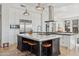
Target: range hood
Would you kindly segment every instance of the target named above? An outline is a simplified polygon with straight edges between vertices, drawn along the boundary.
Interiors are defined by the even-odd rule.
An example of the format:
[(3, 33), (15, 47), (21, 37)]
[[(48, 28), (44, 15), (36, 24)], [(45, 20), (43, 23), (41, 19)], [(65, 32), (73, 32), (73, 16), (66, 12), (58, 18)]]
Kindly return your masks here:
[(44, 22), (55, 22), (54, 19), (54, 7), (53, 6), (49, 6), (49, 20), (47, 21)]

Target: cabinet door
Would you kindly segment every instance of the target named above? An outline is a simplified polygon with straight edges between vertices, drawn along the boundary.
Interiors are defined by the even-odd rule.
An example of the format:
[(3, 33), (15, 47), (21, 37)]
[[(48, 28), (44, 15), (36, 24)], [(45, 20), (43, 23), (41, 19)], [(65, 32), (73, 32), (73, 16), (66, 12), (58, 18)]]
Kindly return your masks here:
[(70, 32), (70, 20), (66, 20), (65, 23), (65, 30), (66, 32)]
[(78, 19), (74, 20), (72, 20), (72, 28), (74, 33), (78, 33)]
[(58, 38), (57, 38), (53, 40), (53, 48), (52, 46), (53, 50), (53, 54), (56, 55), (60, 53), (60, 49), (59, 51), (60, 44), (59, 43), (60, 39)]
[(64, 42), (63, 37), (63, 35), (60, 39), (60, 45), (63, 45)]
[(72, 35), (74, 36), (71, 36), (70, 43), (70, 49), (75, 49), (76, 40), (76, 38), (77, 40), (76, 35)]
[(65, 34), (64, 39), (65, 47), (68, 48), (69, 48), (70, 40), (70, 36), (66, 35)]
[(78, 20), (76, 19), (77, 20), (72, 20), (72, 23), (73, 27), (78, 26)]
[(66, 35), (63, 35), (61, 39), (60, 40), (60, 45), (66, 48), (70, 48), (69, 47), (70, 42), (69, 44), (70, 40), (69, 42), (70, 38), (70, 37)]
[(60, 45), (64, 47), (65, 47), (66, 44), (65, 43), (66, 40), (63, 34), (62, 37), (60, 39)]

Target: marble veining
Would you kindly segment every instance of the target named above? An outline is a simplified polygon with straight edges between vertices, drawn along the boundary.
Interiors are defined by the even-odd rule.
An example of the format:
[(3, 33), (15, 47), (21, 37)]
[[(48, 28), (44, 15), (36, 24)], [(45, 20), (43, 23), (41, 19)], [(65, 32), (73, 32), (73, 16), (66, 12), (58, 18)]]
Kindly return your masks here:
[(51, 39), (60, 38), (62, 36), (58, 35), (52, 35), (54, 34), (50, 35), (40, 35), (36, 33), (30, 34), (26, 34), (28, 33), (24, 34), (19, 34), (17, 35), (25, 38), (28, 38), (33, 40), (40, 41), (51, 40)]

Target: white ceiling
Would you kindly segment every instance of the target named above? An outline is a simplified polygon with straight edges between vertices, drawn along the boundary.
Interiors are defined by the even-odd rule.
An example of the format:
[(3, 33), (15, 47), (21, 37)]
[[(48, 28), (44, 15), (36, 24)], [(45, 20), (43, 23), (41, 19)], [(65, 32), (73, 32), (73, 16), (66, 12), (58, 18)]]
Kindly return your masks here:
[[(45, 7), (48, 7), (50, 5), (55, 7), (56, 8), (66, 6), (73, 4), (71, 3), (42, 3), (41, 5)], [(36, 6), (38, 4), (34, 3), (30, 3), (28, 4), (24, 4), (27, 5), (32, 6)]]
[[(72, 3), (42, 3), (40, 4), (44, 7), (48, 7), (50, 5), (56, 7), (54, 8), (59, 8), (60, 7), (72, 5)], [(18, 7), (20, 7), (21, 4), (26, 6), (27, 8), (27, 6), (32, 7), (38, 6), (37, 5), (37, 3), (17, 3), (15, 4), (16, 3), (12, 4)]]
[[(71, 5), (78, 4), (79, 6), (79, 3), (41, 3), (41, 4), (44, 8), (48, 8), (49, 5), (54, 6), (54, 8), (58, 8)], [(18, 8), (24, 8), (20, 6), (21, 5), (25, 5), (26, 7), (25, 8), (29, 8), (27, 7), (31, 8), (35, 8), (36, 5), (37, 7), (37, 3), (8, 3), (6, 4), (10, 4), (11, 8), (13, 5), (13, 7)]]
[(0, 6), (0, 16), (1, 14), (1, 4)]
[[(35, 8), (37, 5), (37, 3), (10, 3), (10, 6), (18, 9), (26, 9), (26, 8), (31, 11), (36, 11)], [(41, 3), (41, 4), (44, 8), (48, 8), (49, 5), (54, 6), (54, 8), (58, 8), (66, 6), (72, 5), (72, 3)], [(27, 7), (21, 7), (21, 5), (25, 5)]]
[[(30, 11), (34, 10), (33, 11), (35, 10), (36, 12), (35, 7), (36, 5), (37, 7), (37, 3), (6, 3), (11, 5), (8, 5), (17, 9), (24, 9), (25, 11), (26, 8), (30, 10)], [(79, 4), (79, 3), (41, 3), (41, 4), (44, 8), (48, 8), (49, 5), (54, 6), (54, 8), (59, 8), (66, 6), (74, 5), (75, 4)], [(25, 5), (27, 7), (24, 8), (19, 5)], [(57, 10), (58, 9), (56, 9), (56, 10)]]

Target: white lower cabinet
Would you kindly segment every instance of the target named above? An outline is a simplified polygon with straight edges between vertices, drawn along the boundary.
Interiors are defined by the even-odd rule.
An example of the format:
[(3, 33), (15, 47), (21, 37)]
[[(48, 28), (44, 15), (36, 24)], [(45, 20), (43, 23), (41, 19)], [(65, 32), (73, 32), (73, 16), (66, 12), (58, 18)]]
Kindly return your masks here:
[(69, 45), (70, 43), (69, 49), (71, 49), (75, 50), (76, 44), (76, 35), (72, 35), (71, 37), (70, 35), (70, 42)]
[(60, 39), (60, 46), (62, 46), (69, 49), (75, 49), (76, 39), (76, 35), (62, 35), (62, 37)]
[(60, 40), (60, 45), (66, 48), (70, 47), (69, 46), (69, 36), (63, 35), (62, 36)]

